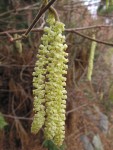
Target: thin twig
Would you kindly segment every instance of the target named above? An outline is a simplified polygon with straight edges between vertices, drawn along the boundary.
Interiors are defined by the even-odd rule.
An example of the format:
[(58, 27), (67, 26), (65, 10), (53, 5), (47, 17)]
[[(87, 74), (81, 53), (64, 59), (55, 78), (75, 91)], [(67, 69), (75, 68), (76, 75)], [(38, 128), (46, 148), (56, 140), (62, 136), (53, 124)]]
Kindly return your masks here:
[[(104, 28), (106, 28), (113, 27), (113, 25), (98, 25), (96, 26), (91, 26), (76, 28), (70, 28), (65, 30), (66, 32), (77, 31), (90, 29), (97, 28), (101, 28), (99, 29)], [(7, 34), (5, 33), (13, 34), (18, 33), (16, 34), (20, 33), (21, 34), (27, 31), (27, 29), (23, 29), (19, 30), (11, 30), (0, 32), (0, 36), (5, 35)], [(30, 30), (32, 31), (30, 32), (41, 32), (44, 30), (40, 28), (34, 28)]]
[[(69, 32), (73, 33), (78, 34), (78, 35), (88, 39), (92, 41), (94, 41), (98, 43), (104, 44), (109, 46), (113, 46), (113, 43), (111, 43), (99, 40), (95, 39), (92, 38), (77, 31), (84, 30), (95, 28), (100, 28), (113, 27), (112, 25), (96, 25), (98, 26), (93, 26), (85, 27), (75, 28), (65, 29), (65, 32)], [(0, 36), (6, 35), (9, 34), (22, 33), (20, 34), (27, 32), (27, 29), (23, 29), (21, 30), (10, 30), (2, 32), (0, 32)], [(33, 32), (43, 32), (43, 29), (38, 28), (34, 28), (30, 30)]]
[(85, 104), (83, 105), (73, 109), (66, 112), (66, 116), (67, 115), (76, 111), (77, 111), (82, 108), (87, 106), (89, 104)]
[[(11, 30), (0, 32), (0, 36), (3, 36), (7, 34), (5, 33), (13, 34), (17, 34), (15, 33), (20, 34), (22, 34), (26, 32), (28, 30), (26, 29), (22, 29), (20, 30)], [(39, 28), (38, 28), (34, 28), (30, 31), (35, 32), (42, 32), (44, 30)]]
[[(51, 0), (44, 8), (44, 5), (42, 5), (41, 9), (39, 11), (39, 13), (38, 13), (30, 26), (25, 32), (22, 36), (16, 39), (13, 39), (13, 41), (14, 41), (26, 38), (30, 32), (39, 20), (42, 15), (47, 11), (56, 0)], [(8, 32), (7, 31), (7, 33), (8, 33)]]
[(31, 30), (35, 25), (40, 18), (51, 6), (56, 0), (52, 0), (43, 8), (41, 8), (43, 9), (39, 11), (39, 12), (33, 21), (31, 25), (27, 30), (24, 35), (27, 36)]
[(29, 118), (16, 116), (4, 114), (2, 114), (4, 117), (9, 118), (15, 119), (26, 120), (33, 120), (33, 118)]
[(13, 37), (10, 35), (11, 34), (6, 32), (6, 35), (9, 37), (10, 41), (13, 41)]
[[(113, 27), (113, 25), (98, 25), (96, 26), (90, 26), (77, 28), (73, 28), (65, 29), (66, 32), (77, 31), (90, 29), (97, 28), (101, 28), (99, 29), (104, 28), (108, 27), (106, 28)], [(16, 34), (20, 33), (21, 34), (27, 31), (27, 29), (23, 29), (19, 30), (11, 30), (0, 32), (0, 36), (5, 35), (7, 34), (5, 33), (13, 34), (18, 33)], [(44, 30), (40, 28), (34, 28), (30, 31), (33, 32), (41, 32)]]
[(2, 17), (8, 14), (15, 12), (17, 13), (18, 12), (30, 9), (33, 7), (35, 7), (40, 4), (38, 3), (40, 2), (36, 3), (35, 4), (24, 7), (12, 10), (10, 10), (6, 12), (0, 14), (0, 17)]
[(69, 32), (73, 30), (79, 31), (82, 30), (92, 29), (97, 28), (101, 29), (102, 28), (106, 28), (113, 27), (113, 25), (105, 25), (101, 24), (103, 25), (99, 24), (101, 25), (95, 25), (83, 27), (77, 28), (70, 28), (65, 30), (68, 32)]
[(95, 39), (92, 38), (77, 31), (70, 31), (73, 33), (78, 34), (78, 35), (88, 39), (89, 40), (94, 41), (98, 43), (105, 44), (103, 45), (113, 46), (113, 43), (111, 43), (99, 40)]
[[(5, 117), (14, 119), (27, 120), (33, 120), (33, 118), (29, 118), (16, 116), (13, 115), (1, 114)], [(73, 112), (77, 111), (82, 108), (87, 106), (89, 104), (85, 104), (83, 105), (73, 109), (66, 112), (66, 116), (67, 115)]]

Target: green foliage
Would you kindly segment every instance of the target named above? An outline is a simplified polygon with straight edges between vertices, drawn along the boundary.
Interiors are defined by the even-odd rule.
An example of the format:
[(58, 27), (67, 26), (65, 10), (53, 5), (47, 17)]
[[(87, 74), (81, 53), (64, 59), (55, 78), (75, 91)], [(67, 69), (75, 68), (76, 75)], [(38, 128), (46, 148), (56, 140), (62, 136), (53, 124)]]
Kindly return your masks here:
[(0, 112), (0, 129), (3, 129), (5, 125), (6, 127), (7, 124), (4, 119), (4, 118)]
[(64, 150), (65, 149), (65, 145), (63, 145), (59, 147), (54, 144), (53, 141), (49, 140), (45, 140), (43, 143), (43, 146), (46, 148), (48, 148), (48, 150)]

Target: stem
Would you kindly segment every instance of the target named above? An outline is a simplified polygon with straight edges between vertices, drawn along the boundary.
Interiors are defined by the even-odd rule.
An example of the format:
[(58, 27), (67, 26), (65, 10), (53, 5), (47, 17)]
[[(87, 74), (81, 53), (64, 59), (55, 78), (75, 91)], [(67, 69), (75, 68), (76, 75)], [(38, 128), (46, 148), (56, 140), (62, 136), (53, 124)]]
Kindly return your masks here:
[(36, 16), (31, 25), (25, 33), (25, 35), (24, 33), (25, 37), (28, 35), (31, 30), (35, 25), (42, 15), (44, 13), (45, 13), (56, 0), (52, 0), (43, 8), (42, 8)]

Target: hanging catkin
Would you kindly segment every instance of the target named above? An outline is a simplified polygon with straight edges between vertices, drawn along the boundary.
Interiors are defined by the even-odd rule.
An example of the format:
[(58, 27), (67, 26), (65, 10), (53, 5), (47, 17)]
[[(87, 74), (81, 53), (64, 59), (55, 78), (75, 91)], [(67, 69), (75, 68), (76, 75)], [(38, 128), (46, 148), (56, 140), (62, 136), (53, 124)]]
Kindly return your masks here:
[(46, 23), (49, 25), (44, 28), (44, 33), (41, 39), (41, 44), (39, 48), (37, 56), (38, 60), (36, 62), (33, 74), (33, 85), (35, 89), (33, 90), (34, 102), (34, 113), (35, 111), (34, 119), (32, 125), (32, 129), (31, 127), (32, 132), (37, 133), (43, 125), (44, 129), (44, 133), (45, 139), (50, 140), (52, 140), (55, 144), (59, 146), (62, 145), (65, 135), (65, 119), (66, 99), (67, 97), (65, 88), (66, 84), (66, 79), (65, 75), (67, 72), (67, 63), (68, 61), (66, 57), (67, 57), (67, 53), (65, 51), (67, 47), (65, 43), (65, 36), (61, 34), (64, 30), (64, 25), (61, 21), (56, 21), (54, 15), (51, 13), (49, 13)]
[[(93, 73), (94, 59), (95, 51), (97, 43), (94, 41), (92, 41), (90, 53), (89, 57), (88, 68), (87, 77), (88, 81), (91, 81), (92, 73)], [(93, 35), (92, 38), (95, 39), (95, 35)]]

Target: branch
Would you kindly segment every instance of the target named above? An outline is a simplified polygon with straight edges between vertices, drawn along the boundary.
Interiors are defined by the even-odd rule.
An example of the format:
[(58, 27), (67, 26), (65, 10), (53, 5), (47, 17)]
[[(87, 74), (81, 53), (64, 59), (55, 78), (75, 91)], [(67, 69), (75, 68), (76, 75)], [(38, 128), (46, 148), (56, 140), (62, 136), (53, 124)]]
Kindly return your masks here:
[[(78, 31), (90, 29), (95, 28), (100, 28), (113, 27), (113, 25), (99, 25), (95, 26), (91, 26), (85, 27), (75, 28), (65, 29), (65, 32), (69, 32), (74, 33), (78, 35), (88, 39), (92, 41), (94, 41), (98, 43), (103, 44), (110, 46), (113, 46), (113, 43), (111, 43), (99, 40), (95, 39), (92, 38), (79, 32)], [(0, 36), (11, 34), (13, 34), (18, 33), (16, 34), (20, 33), (19, 34), (27, 33), (28, 29), (24, 29), (20, 30), (11, 30), (0, 32)], [(34, 28), (30, 30), (33, 32), (43, 32), (43, 29), (39, 28)]]
[(36, 3), (35, 4), (24, 7), (12, 10), (5, 12), (0, 14), (0, 17), (2, 17), (6, 15), (14, 12), (18, 12), (30, 9), (30, 8), (35, 7), (40, 4), (38, 3), (40, 2)]
[(76, 111), (77, 111), (82, 108), (87, 106), (89, 104), (83, 104), (83, 105), (73, 109), (66, 112), (66, 116), (67, 115)]
[(33, 118), (29, 118), (16, 116), (12, 115), (2, 114), (4, 117), (9, 118), (15, 119), (26, 120), (33, 120)]
[(39, 11), (39, 12), (33, 21), (31, 25), (27, 30), (24, 35), (27, 36), (31, 30), (35, 25), (40, 18), (50, 7), (56, 0), (52, 0), (43, 8), (41, 8), (43, 9)]
[[(46, 6), (43, 4), (40, 10), (39, 11), (39, 12), (36, 16), (29, 28), (26, 30), (25, 29), (25, 33), (21, 35), (22, 36), (16, 39), (11, 40), (12, 42), (18, 40), (22, 39), (27, 37), (29, 33), (33, 28), (36, 24), (40, 18), (51, 6), (56, 0), (51, 0)], [(5, 32), (5, 34), (11, 34), (9, 32)], [(44, 8), (44, 6), (45, 6), (45, 7)]]
[(111, 43), (99, 40), (95, 39), (92, 38), (77, 31), (70, 30), (72, 31), (69, 31), (78, 35), (88, 39), (89, 40), (94, 41), (98, 43), (105, 44), (103, 45), (113, 46), (113, 43)]
[[(4, 117), (9, 118), (15, 119), (26, 120), (33, 120), (33, 118), (29, 118), (17, 116), (12, 115), (2, 114)], [(77, 111), (82, 108), (87, 106), (89, 104), (82, 104), (84, 105), (77, 107), (79, 108), (75, 108), (66, 112), (66, 116), (67, 115), (76, 111)]]
[[(67, 32), (77, 31), (90, 29), (97, 28), (101, 28), (99, 29), (104, 28), (108, 27), (106, 28), (113, 27), (113, 25), (98, 25), (96, 26), (91, 26), (85, 27), (75, 28), (65, 29), (66, 33)], [(5, 35), (7, 34), (5, 33), (13, 34), (17, 33), (18, 34), (22, 34), (26, 32), (28, 30), (26, 29), (23, 29), (19, 30), (11, 30), (0, 32), (0, 36)], [(41, 32), (44, 30), (41, 28), (35, 28), (31, 29), (31, 32)]]
[(97, 28), (102, 29), (100, 28), (104, 28), (108, 27), (106, 28), (113, 27), (113, 25), (105, 25), (101, 24), (103, 25), (99, 25), (89, 26), (85, 27), (75, 28), (66, 29), (66, 31), (71, 32), (69, 31), (76, 30), (77, 31), (84, 30)]

